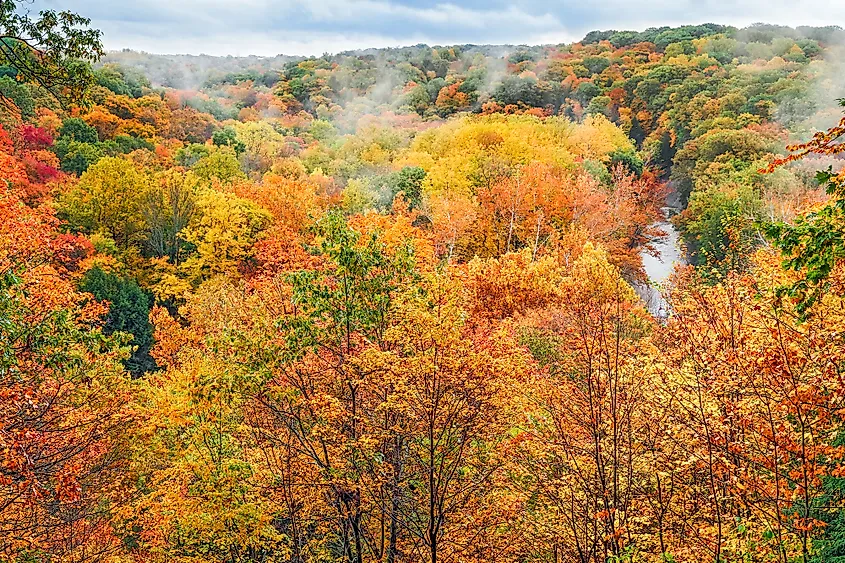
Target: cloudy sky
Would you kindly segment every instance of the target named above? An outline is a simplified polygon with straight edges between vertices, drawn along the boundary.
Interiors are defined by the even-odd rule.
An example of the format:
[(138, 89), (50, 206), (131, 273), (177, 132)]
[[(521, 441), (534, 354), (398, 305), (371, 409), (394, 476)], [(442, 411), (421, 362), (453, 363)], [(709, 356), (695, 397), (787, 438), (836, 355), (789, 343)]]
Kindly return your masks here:
[(181, 53), (223, 55), (309, 55), (355, 48), (427, 44), (490, 43), (536, 44), (569, 42), (580, 38), (592, 29), (642, 29), (652, 26), (713, 22), (741, 26), (760, 21), (789, 25), (845, 25), (845, 0), (602, 0), (452, 0), (434, 1), (416, 0), (34, 0), (34, 9), (69, 9), (91, 18), (94, 26), (102, 30), (107, 49), (128, 48), (156, 53)]

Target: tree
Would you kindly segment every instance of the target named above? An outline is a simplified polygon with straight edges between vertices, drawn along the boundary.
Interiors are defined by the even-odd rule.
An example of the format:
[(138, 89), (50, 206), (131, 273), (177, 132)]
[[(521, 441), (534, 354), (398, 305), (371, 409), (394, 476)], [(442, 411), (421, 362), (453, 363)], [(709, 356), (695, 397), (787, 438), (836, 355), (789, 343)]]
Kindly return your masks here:
[(89, 233), (102, 232), (108, 235), (124, 250), (143, 240), (145, 226), (141, 206), (145, 193), (150, 189), (149, 179), (135, 168), (131, 162), (123, 158), (113, 157), (105, 157), (96, 162), (83, 173), (75, 187), (60, 198), (60, 211), (63, 217), (67, 219), (71, 227)]
[(98, 133), (96, 129), (87, 123), (83, 119), (77, 118), (68, 118), (63, 121), (61, 127), (59, 128), (60, 138), (65, 138), (72, 141), (76, 141), (81, 143), (96, 144), (99, 140)]
[(11, 104), (16, 107), (22, 120), (29, 120), (34, 116), (35, 106), (30, 88), (27, 85), (19, 83), (9, 76), (4, 76), (0, 78), (0, 97), (7, 105)]
[[(105, 141), (114, 138), (117, 131), (121, 124), (121, 119), (97, 106), (89, 113), (84, 116), (83, 120), (96, 130), (97, 138), (101, 141)], [(86, 133), (77, 128), (77, 131), (71, 132), (70, 127), (69, 120), (65, 120), (60, 131), (60, 135), (72, 137), (75, 140), (88, 143), (92, 143), (96, 142)]]
[(410, 546), (402, 552), (413, 552), (415, 560), (433, 563), (466, 559), (484, 560), (491, 555), (490, 544), (477, 540), (493, 531), (496, 522), (484, 502), (495, 495), (495, 474), (503, 464), (496, 451), (505, 433), (503, 385), (517, 375), (517, 368), (505, 361), (498, 362), (491, 352), (465, 337), (457, 288), (449, 280), (435, 277), (426, 284), (424, 292), (413, 292), (396, 311), (397, 322), (384, 334), (391, 347), (377, 360), (386, 390), (383, 404), (378, 409), (389, 422), (390, 443), (397, 447), (388, 457), (393, 466), (384, 469), (392, 478), (391, 524), (400, 526), (403, 538)]
[(405, 166), (399, 171), (395, 187), (392, 191), (394, 198), (397, 193), (402, 193), (409, 205), (410, 209), (420, 209), (422, 202), (422, 185), (426, 175), (425, 170), (419, 167)]
[(239, 155), (246, 150), (245, 144), (239, 141), (235, 129), (231, 127), (225, 127), (214, 132), (212, 136), (212, 141), (215, 146), (223, 146), (230, 147), (234, 150), (236, 155)]
[(96, 61), (103, 53), (99, 30), (89, 29), (90, 20), (72, 12), (47, 10), (40, 12), (37, 19), (32, 18), (28, 10), (21, 9), (19, 0), (3, 0), (0, 4), (0, 26), (3, 36), (0, 42), (0, 55), (3, 63), (15, 69), (20, 79), (42, 87), (63, 104), (77, 103), (83, 100), (85, 93), (95, 79), (88, 63)]
[(674, 220), (688, 245), (688, 250), (692, 263), (703, 266), (715, 272), (742, 271), (747, 264), (748, 259), (754, 248), (762, 242), (755, 224), (759, 217), (762, 204), (751, 186), (737, 186), (733, 188), (718, 188), (700, 189), (693, 192), (687, 208)]
[(638, 484), (647, 478), (647, 468), (642, 474), (644, 450), (638, 442), (649, 406), (644, 395), (648, 378), (647, 339), (649, 324), (634, 292), (607, 260), (606, 253), (588, 243), (561, 283), (559, 302), (535, 314), (523, 339), (545, 370), (526, 399), (528, 420), (521, 461), (536, 499), (526, 518), (535, 519), (539, 537), (549, 537), (553, 545), (543, 546), (547, 556), (588, 563), (626, 559), (638, 545), (640, 504)]
[(199, 159), (192, 167), (192, 171), (200, 178), (204, 180), (210, 180), (215, 179), (221, 182), (231, 182), (232, 180), (246, 178), (233, 151), (227, 151), (219, 150)]
[[(828, 203), (799, 217), (793, 225), (775, 223), (768, 227), (767, 233), (785, 257), (784, 266), (790, 270), (806, 272), (802, 278), (783, 290), (799, 300), (799, 308), (804, 313), (830, 288), (829, 279), (834, 269), (845, 257), (845, 171), (835, 173), (830, 169), (817, 173), (817, 181), (824, 187), (831, 199)], [(809, 143), (787, 147), (794, 153), (786, 158), (775, 160), (767, 171), (772, 173), (776, 167), (798, 160), (812, 154), (837, 155), (845, 152), (845, 143), (840, 141), (845, 133), (845, 117), (838, 125), (825, 132), (817, 132)]]
[(106, 337), (93, 321), (102, 308), (84, 304), (84, 298), (65, 277), (74, 261), (61, 261), (62, 245), (68, 241), (54, 231), (57, 221), (48, 211), (28, 208), (4, 187), (0, 187), (0, 384), (0, 510), (0, 557), (10, 561), (33, 560), (55, 556), (69, 562), (102, 561), (120, 551), (121, 543), (110, 523), (113, 512), (123, 505), (127, 431), (133, 424), (125, 407), (128, 400), (128, 380), (119, 362), (126, 356), (121, 337)]
[[(827, 562), (840, 563), (845, 555), (845, 510), (840, 509), (845, 503), (845, 481), (842, 477), (834, 476), (822, 477), (824, 494), (817, 500), (822, 507), (819, 512), (819, 520), (824, 523), (824, 534), (818, 539), (813, 542), (816, 553), (811, 560), (814, 563), (820, 563)], [(841, 434), (834, 442), (834, 446), (842, 446)]]
[(774, 252), (758, 252), (753, 263), (753, 275), (730, 274), (717, 286), (708, 285), (692, 270), (679, 279), (670, 300), (673, 312), (663, 346), (673, 370), (664, 381), (676, 407), (671, 416), (681, 415), (675, 426), (683, 431), (677, 435), (701, 461), (702, 475), (689, 474), (685, 490), (693, 491), (692, 482), (708, 500), (704, 519), (712, 523), (701, 539), (714, 560), (768, 556), (777, 561), (810, 561), (816, 538), (824, 538), (824, 524), (841, 506), (822, 504), (840, 472), (844, 451), (838, 439), (842, 426), (841, 412), (845, 394), (832, 369), (842, 352), (841, 342), (831, 335), (840, 330), (841, 316), (828, 314), (841, 306), (841, 298), (832, 295), (817, 304), (819, 314), (802, 321), (796, 304), (783, 302), (776, 289), (796, 276), (781, 269)]
[(217, 125), (215, 119), (211, 115), (199, 112), (193, 108), (189, 107), (174, 110), (171, 115), (167, 136), (173, 138), (181, 140), (187, 143), (203, 143), (214, 135)]
[(94, 77), (98, 85), (103, 87), (118, 95), (130, 95), (130, 90), (124, 79), (123, 75), (118, 67), (112, 64), (108, 64), (94, 71)]
[(254, 378), (224, 357), (189, 348), (181, 351), (179, 362), (166, 370), (149, 375), (149, 382), (140, 388), (136, 406), (145, 422), (138, 430), (133, 466), (143, 485), (138, 491), (126, 526), (130, 531), (127, 552), (161, 561), (174, 557), (193, 562), (214, 561), (218, 562), (278, 559), (285, 560), (289, 552), (287, 539), (279, 525), (288, 515), (272, 503), (274, 497), (264, 492), (275, 488), (275, 483), (262, 481), (260, 458), (253, 456), (254, 438), (245, 422)]
[[(309, 458), (318, 470), (316, 485), (323, 487), (336, 517), (337, 557), (350, 562), (360, 563), (379, 551), (379, 542), (370, 535), (372, 522), (379, 514), (368, 497), (364, 471), (377, 451), (364, 423), (364, 416), (374, 412), (376, 396), (369, 380), (377, 374), (361, 360), (367, 349), (385, 350), (389, 343), (385, 338), (391, 310), (400, 290), (413, 274), (413, 264), (406, 248), (401, 247), (393, 254), (385, 253), (375, 236), (362, 239), (337, 212), (326, 216), (315, 226), (320, 236), (319, 249), (327, 263), (325, 271), (299, 271), (290, 278), (294, 309), (281, 320), (280, 347), (263, 345), (255, 359), (272, 374), (265, 391), (258, 396), (268, 416), (293, 437), (295, 451)], [(395, 560), (397, 546), (392, 542), (388, 559)], [(391, 534), (397, 534), (396, 523), (391, 520)]]
[(54, 151), (60, 160), (62, 170), (80, 175), (103, 156), (102, 152), (97, 144), (99, 139), (97, 130), (80, 118), (68, 118), (63, 121), (59, 131), (59, 138), (54, 147)]
[(99, 161), (103, 156), (102, 150), (97, 146), (91, 144), (74, 141), (59, 140), (53, 147), (60, 161), (60, 166), (63, 171), (80, 175), (87, 171), (90, 167)]
[(189, 224), (179, 232), (182, 239), (195, 250), (182, 261), (181, 270), (191, 282), (197, 284), (216, 275), (234, 276), (252, 255), (252, 248), (262, 231), (269, 226), (271, 217), (269, 213), (258, 205), (233, 194), (208, 187), (198, 190), (195, 199), (195, 211)]
[(148, 230), (147, 243), (149, 251), (155, 256), (168, 258), (171, 263), (178, 267), (181, 263), (186, 244), (182, 231), (190, 224), (195, 212), (199, 179), (190, 172), (183, 174), (173, 169), (156, 176), (158, 185), (146, 193), (141, 203), (141, 211)]
[(123, 333), (131, 336), (131, 343), (134, 349), (130, 358), (125, 361), (126, 369), (137, 377), (156, 368), (155, 363), (149, 354), (153, 341), (152, 327), (149, 320), (150, 308), (150, 298), (135, 282), (104, 271), (97, 266), (87, 272), (80, 284), (80, 290), (91, 294), (97, 300), (107, 304), (108, 310), (103, 327), (104, 334)]

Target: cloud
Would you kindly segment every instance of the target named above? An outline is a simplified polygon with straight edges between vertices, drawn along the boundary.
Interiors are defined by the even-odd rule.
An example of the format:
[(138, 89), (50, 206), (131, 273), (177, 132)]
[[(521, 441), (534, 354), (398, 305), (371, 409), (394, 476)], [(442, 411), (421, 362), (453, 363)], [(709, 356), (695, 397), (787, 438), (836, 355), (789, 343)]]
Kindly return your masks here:
[(441, 44), (483, 43), (510, 44), (562, 43), (579, 39), (592, 29), (641, 29), (652, 26), (712, 22), (742, 26), (759, 21), (789, 25), (827, 25), (836, 21), (845, 22), (845, 1), (832, 0), (610, 0), (595, 3), (582, 0), (450, 0), (434, 3), (423, 0), (134, 0), (35, 0), (34, 9), (69, 9), (91, 18), (94, 25), (104, 32), (104, 41), (108, 49), (132, 48), (155, 53), (182, 53), (224, 55), (305, 55), (359, 48), (409, 45), (418, 43)]

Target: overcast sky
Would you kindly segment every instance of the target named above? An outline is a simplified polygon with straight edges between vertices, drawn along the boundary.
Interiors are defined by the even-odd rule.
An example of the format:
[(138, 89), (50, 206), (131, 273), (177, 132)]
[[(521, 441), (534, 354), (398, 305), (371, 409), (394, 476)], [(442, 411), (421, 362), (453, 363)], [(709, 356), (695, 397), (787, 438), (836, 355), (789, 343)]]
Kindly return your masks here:
[(439, 2), (420, 0), (34, 0), (34, 9), (69, 9), (91, 18), (94, 26), (102, 30), (106, 49), (128, 48), (156, 53), (181, 53), (223, 55), (315, 55), (355, 48), (428, 44), (491, 43), (534, 44), (572, 42), (594, 29), (642, 29), (653, 26), (703, 23), (710, 22), (742, 26), (761, 21), (794, 26), (845, 24), (845, 0), (601, 0), (595, 3), (588, 0), (456, 0)]

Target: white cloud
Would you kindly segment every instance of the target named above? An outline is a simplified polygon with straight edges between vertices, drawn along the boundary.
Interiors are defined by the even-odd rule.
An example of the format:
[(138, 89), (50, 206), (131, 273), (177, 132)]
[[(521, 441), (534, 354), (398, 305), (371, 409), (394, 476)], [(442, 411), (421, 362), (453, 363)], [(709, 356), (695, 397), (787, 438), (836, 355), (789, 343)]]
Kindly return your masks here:
[(194, 36), (177, 36), (169, 38), (164, 45), (158, 38), (140, 33), (121, 35), (118, 40), (108, 38), (111, 34), (105, 33), (105, 45), (108, 50), (130, 49), (155, 53), (224, 55), (241, 56), (254, 55), (273, 56), (279, 54), (298, 56), (317, 55), (370, 47), (375, 45), (388, 47), (426, 42), (425, 37), (409, 37), (408, 41), (400, 43), (394, 38), (379, 35), (357, 34), (322, 33), (293, 34), (285, 32), (277, 34), (251, 33), (248, 39), (227, 34), (211, 35), (203, 37), (201, 41)]
[(92, 18), (93, 24), (103, 30), (107, 48), (135, 48), (160, 53), (254, 54), (319, 54), (355, 48), (408, 45), (422, 42), (432, 44), (469, 43), (553, 43), (576, 40), (592, 29), (641, 29), (652, 26), (711, 22), (742, 26), (759, 21), (788, 25), (829, 25), (836, 22), (845, 23), (845, 2), (838, 0), (606, 0), (597, 3), (580, 0), (448, 0), (433, 4), (420, 0), (134, 0), (35, 0), (35, 8), (70, 9)]

